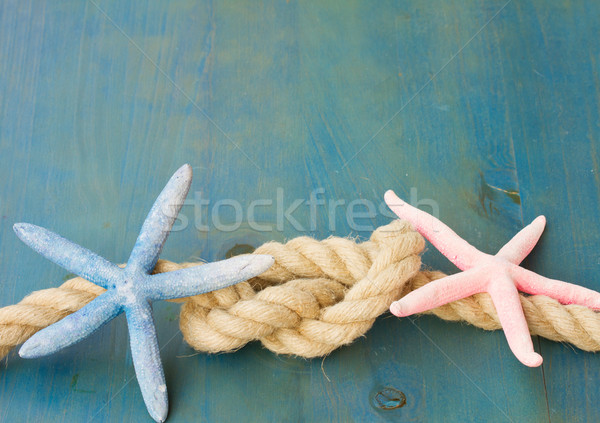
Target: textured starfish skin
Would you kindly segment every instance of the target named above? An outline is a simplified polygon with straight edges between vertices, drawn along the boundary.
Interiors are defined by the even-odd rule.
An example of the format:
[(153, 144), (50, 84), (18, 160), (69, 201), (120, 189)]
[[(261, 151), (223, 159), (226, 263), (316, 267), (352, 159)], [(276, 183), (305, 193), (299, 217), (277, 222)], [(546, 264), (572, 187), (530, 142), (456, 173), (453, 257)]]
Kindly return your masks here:
[(462, 299), (477, 293), (486, 292), (490, 294), (509, 345), (517, 359), (527, 366), (534, 367), (541, 365), (543, 358), (535, 352), (527, 324), (520, 301), (518, 290), (531, 294), (543, 295), (551, 297), (564, 304), (579, 304), (594, 309), (600, 309), (600, 293), (569, 283), (546, 278), (519, 266), (520, 262), (533, 250), (545, 227), (545, 216), (540, 216), (518, 233), (494, 256), (481, 252), (460, 237), (451, 229), (435, 217), (408, 204), (398, 198), (392, 190), (385, 192), (385, 201), (392, 211), (401, 218), (408, 221), (444, 255), (463, 272), (448, 276), (432, 282), (410, 293), (390, 306), (390, 311), (399, 318), (426, 311), (454, 301)]
[(241, 256), (218, 262), (156, 275), (151, 275), (160, 253), (187, 194), (192, 180), (192, 171), (190, 165), (184, 165), (174, 174), (157, 199), (144, 223), (127, 264), (123, 269), (90, 251), (48, 230), (31, 224), (19, 223), (14, 225), (14, 230), (21, 240), (42, 255), (68, 270), (108, 290), (79, 310), (56, 323), (40, 331), (23, 344), (19, 352), (21, 357), (32, 358), (48, 355), (82, 340), (119, 314), (125, 312), (130, 335), (130, 343), (136, 375), (146, 406), (152, 418), (159, 422), (165, 421), (168, 413), (168, 397), (152, 313), (151, 301), (192, 296), (233, 285), (263, 273), (273, 264), (273, 257), (266, 255)]

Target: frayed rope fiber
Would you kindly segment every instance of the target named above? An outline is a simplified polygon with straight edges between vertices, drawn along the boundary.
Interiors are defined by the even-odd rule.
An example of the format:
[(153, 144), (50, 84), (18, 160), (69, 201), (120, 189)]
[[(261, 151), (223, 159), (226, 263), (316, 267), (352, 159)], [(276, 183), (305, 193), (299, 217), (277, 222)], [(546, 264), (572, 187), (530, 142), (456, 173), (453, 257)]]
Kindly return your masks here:
[[(350, 239), (334, 237), (319, 241), (306, 237), (295, 238), (286, 243), (269, 242), (258, 248), (254, 254), (271, 254), (275, 259), (275, 264), (260, 276), (234, 286), (205, 294), (174, 301), (183, 302), (179, 324), (185, 339), (196, 350), (212, 353), (235, 351), (251, 341), (260, 340), (264, 346), (276, 353), (312, 357), (327, 355), (336, 348), (350, 343), (370, 329), (376, 318), (387, 310), (392, 302), (434, 280), (445, 276), (442, 272), (421, 271), (420, 255), (424, 247), (424, 239), (406, 222), (397, 220), (377, 229), (367, 242), (357, 243)], [(78, 277), (67, 281), (59, 287), (34, 292), (15, 305), (0, 308), (0, 358), (6, 356), (12, 348), (24, 342), (35, 333), (79, 309), (104, 292), (103, 288)], [(521, 296), (521, 302), (531, 333), (556, 341), (568, 342), (586, 351), (600, 351), (600, 319), (597, 313), (583, 306), (563, 305), (546, 296)], [(502, 328), (489, 294), (477, 294), (427, 312), (446, 320), (467, 322), (488, 331)], [(160, 259), (154, 273), (161, 273), (202, 264), (198, 263), (177, 264)]]

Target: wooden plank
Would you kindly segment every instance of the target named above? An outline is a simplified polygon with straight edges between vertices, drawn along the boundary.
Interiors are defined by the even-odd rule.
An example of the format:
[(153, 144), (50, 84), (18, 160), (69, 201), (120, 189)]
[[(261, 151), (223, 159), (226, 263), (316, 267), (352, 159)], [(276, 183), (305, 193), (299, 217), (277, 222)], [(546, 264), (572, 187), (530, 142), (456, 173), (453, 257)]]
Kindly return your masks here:
[[(548, 226), (540, 244), (524, 265), (546, 276), (576, 283), (599, 291), (597, 245), (600, 233), (597, 225), (600, 184), (598, 162), (600, 131), (598, 126), (599, 104), (599, 68), (600, 48), (595, 40), (600, 34), (600, 26), (595, 18), (600, 12), (600, 6), (595, 2), (556, 3), (548, 8), (530, 4), (520, 7), (517, 16), (521, 24), (513, 39), (506, 43), (506, 54), (522, 59), (512, 61), (508, 75), (512, 75), (510, 119), (513, 123), (517, 165), (525, 219), (530, 220), (541, 213), (547, 216)], [(544, 357), (544, 370), (549, 406), (549, 417), (552, 422), (593, 421), (597, 419), (596, 405), (600, 399), (597, 388), (599, 357), (572, 347), (542, 340), (540, 350)], [(531, 41), (522, 44), (523, 38)]]
[[(191, 161), (195, 172), (190, 204), (183, 209), (184, 220), (168, 241), (163, 256), (177, 261), (222, 259), (231, 251), (306, 234), (321, 238), (331, 234), (368, 236), (371, 229), (391, 219), (380, 210), (382, 193), (390, 187), (409, 200), (412, 191), (424, 209), (435, 199), (440, 217), (476, 246), (493, 253), (523, 225), (520, 197), (528, 208), (543, 176), (533, 171), (535, 160), (547, 160), (548, 169), (555, 167), (556, 144), (539, 153), (531, 139), (554, 140), (555, 128), (547, 127), (545, 138), (533, 137), (550, 117), (557, 126), (553, 102), (537, 103), (539, 89), (549, 97), (591, 82), (574, 63), (589, 63), (597, 76), (596, 62), (574, 49), (552, 48), (572, 61), (573, 77), (550, 89), (528, 65), (560, 66), (538, 49), (541, 37), (532, 23), (542, 21), (545, 36), (556, 41), (574, 27), (567, 41), (574, 44), (596, 29), (586, 1), (564, 7), (571, 20), (558, 25), (559, 8), (545, 22), (539, 9), (496, 1), (459, 7), (443, 2), (383, 2), (376, 7), (358, 2), (266, 2), (262, 3), (179, 1), (167, 3), (73, 2), (58, 4), (3, 2), (0, 6), (0, 195), (0, 260), (4, 282), (0, 305), (12, 304), (31, 291), (60, 283), (66, 273), (30, 251), (12, 235), (11, 223), (22, 220), (44, 225), (113, 260), (125, 261), (147, 210), (169, 175), (182, 163)], [(366, 337), (320, 361), (278, 357), (253, 343), (234, 354), (211, 356), (193, 353), (178, 333), (176, 304), (156, 304), (155, 311), (171, 403), (170, 421), (295, 420), (303, 421), (476, 420), (547, 421), (548, 414), (542, 369), (526, 369), (513, 358), (501, 333), (490, 333), (432, 318), (380, 318)], [(0, 420), (138, 421), (147, 415), (133, 375), (122, 318), (80, 344), (43, 360), (26, 361), (12, 355), (0, 375)], [(551, 416), (575, 421), (587, 418), (585, 396), (548, 370), (548, 361), (591, 387), (597, 376), (577, 371), (592, 355), (578, 353), (576, 362), (563, 347), (542, 343)], [(217, 200), (239, 200), (245, 218), (237, 230), (216, 230), (213, 209)], [(279, 229), (278, 198), (287, 210), (297, 199), (304, 201), (320, 187), (327, 205), (318, 207), (314, 227), (309, 206), (301, 204)], [(382, 387), (395, 387), (407, 396), (406, 406), (385, 412), (372, 404)], [(587, 259), (595, 234), (584, 234), (573, 214), (571, 225), (587, 238), (559, 239), (580, 247), (576, 269), (596, 269)], [(530, 267), (543, 260), (545, 274), (567, 278), (573, 274), (547, 273), (560, 263), (550, 249), (551, 229)], [(347, 204), (356, 199), (372, 202), (377, 213), (371, 218), (346, 219)], [(259, 232), (246, 220), (249, 203), (258, 198), (271, 200), (273, 205), (257, 208), (256, 222), (273, 227)], [(430, 248), (423, 258), (429, 266), (454, 272), (447, 260)], [(586, 207), (571, 187), (573, 209), (591, 222), (593, 201)], [(221, 223), (235, 227), (235, 210), (222, 207)], [(586, 123), (598, 115), (591, 98), (586, 103)], [(346, 201), (333, 211), (335, 225), (330, 225), (331, 200)], [(567, 115), (577, 124), (575, 95)], [(555, 397), (568, 388), (570, 406)], [(598, 130), (589, 122), (577, 135)], [(563, 165), (580, 172), (569, 156)], [(549, 206), (539, 197), (536, 207)], [(201, 197), (212, 203), (199, 207)]]

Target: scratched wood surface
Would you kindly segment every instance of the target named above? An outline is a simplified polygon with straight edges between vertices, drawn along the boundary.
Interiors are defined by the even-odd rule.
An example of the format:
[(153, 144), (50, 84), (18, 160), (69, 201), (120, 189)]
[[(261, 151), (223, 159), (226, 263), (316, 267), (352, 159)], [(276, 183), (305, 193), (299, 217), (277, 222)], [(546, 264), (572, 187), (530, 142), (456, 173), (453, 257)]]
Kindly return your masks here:
[[(10, 226), (21, 220), (46, 226), (116, 262), (125, 261), (148, 209), (172, 171), (189, 161), (195, 172), (190, 200), (162, 255), (172, 260), (217, 260), (273, 239), (282, 240), (306, 234), (321, 238), (332, 234), (368, 236), (372, 229), (391, 220), (382, 205), (382, 193), (389, 187), (428, 210), (436, 207), (440, 217), (477, 247), (492, 253), (535, 216), (544, 213), (550, 221), (544, 237), (525, 265), (545, 275), (600, 289), (598, 241), (600, 105), (600, 4), (591, 0), (559, 1), (418, 2), (178, 1), (167, 2), (69, 1), (57, 2), (4, 0), (0, 5), (0, 307), (14, 303), (33, 290), (55, 286), (71, 276), (19, 243)], [(534, 339), (546, 362), (540, 369), (525, 368), (512, 356), (501, 332), (491, 333), (430, 317), (400, 320), (384, 315), (363, 338), (319, 361), (276, 356), (255, 343), (229, 355), (195, 354), (178, 331), (178, 305), (157, 302), (155, 312), (171, 403), (170, 422), (205, 421), (478, 421), (585, 422), (597, 418), (600, 357), (545, 340)], [(150, 422), (134, 378), (125, 323), (121, 317), (85, 341), (45, 359), (22, 360), (12, 352), (0, 369), (0, 421)], [(385, 387), (401, 391), (407, 399), (404, 407), (384, 411), (376, 400)], [(423, 257), (428, 266), (450, 272), (456, 270), (431, 247)], [(309, 199), (312, 192), (326, 201), (312, 212), (305, 202), (293, 208), (295, 200)], [(248, 207), (256, 198), (266, 200), (249, 222)], [(227, 200), (239, 201), (243, 219), (236, 225), (236, 212)], [(211, 213), (218, 200), (226, 200), (218, 215)], [(346, 202), (332, 209), (333, 199)]]

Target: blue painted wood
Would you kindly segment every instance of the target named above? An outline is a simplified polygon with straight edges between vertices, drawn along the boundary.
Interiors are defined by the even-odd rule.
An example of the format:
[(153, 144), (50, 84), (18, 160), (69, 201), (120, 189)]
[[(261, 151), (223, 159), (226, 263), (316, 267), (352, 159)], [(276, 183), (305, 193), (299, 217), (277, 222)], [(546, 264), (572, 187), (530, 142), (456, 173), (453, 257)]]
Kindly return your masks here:
[[(600, 289), (597, 279), (598, 130), (598, 4), (583, 0), (548, 5), (539, 1), (453, 5), (446, 2), (318, 2), (162, 2), (70, 1), (60, 3), (1, 1), (0, 7), (0, 306), (15, 303), (30, 291), (57, 285), (70, 276), (21, 245), (11, 231), (12, 222), (28, 221), (51, 229), (115, 262), (125, 261), (149, 206), (171, 172), (187, 161), (194, 165), (194, 192), (162, 255), (176, 261), (222, 259), (231, 251), (306, 234), (322, 238), (331, 234), (367, 236), (374, 227), (389, 221), (391, 214), (378, 208), (388, 187), (427, 208), (437, 204), (441, 218), (480, 249), (495, 253), (525, 222), (541, 212), (549, 217), (548, 231), (526, 265), (540, 273)], [(597, 396), (596, 356), (550, 342), (537, 341), (546, 361), (542, 369), (526, 369), (514, 359), (501, 333), (491, 333), (429, 317), (410, 319), (380, 318), (367, 336), (319, 361), (276, 356), (254, 343), (231, 355), (197, 354), (183, 342), (177, 326), (178, 305), (157, 303), (154, 313), (171, 403), (170, 421), (405, 421), (590, 421)], [(43, 360), (22, 360), (12, 354), (0, 372), (0, 421), (137, 421), (147, 417), (132, 367), (125, 322), (120, 317), (93, 337)], [(291, 213), (297, 224), (277, 212), (278, 202), (286, 209), (322, 187), (321, 199), (346, 201), (331, 211), (319, 204), (312, 226), (310, 207), (304, 202)], [(406, 395), (406, 406), (385, 412), (372, 404), (381, 387), (393, 387)], [(374, 216), (348, 220), (346, 213), (352, 200), (370, 200), (375, 206)], [(229, 230), (217, 230), (213, 206), (225, 199), (239, 200), (244, 218), (237, 228), (234, 208), (222, 204), (218, 218)], [(451, 272), (454, 268), (431, 247), (423, 257), (429, 266)], [(255, 208), (255, 222), (272, 228), (258, 231), (247, 219), (249, 205), (257, 198), (272, 202)]]
[[(558, 4), (546, 9), (527, 5), (522, 8), (522, 14), (534, 14), (538, 17), (529, 25), (521, 27), (516, 35), (533, 41), (524, 45), (515, 41), (509, 47), (513, 52), (519, 51), (525, 59), (512, 63), (512, 73), (519, 74), (535, 69), (534, 77), (513, 85), (510, 98), (535, 98), (535, 107), (514, 101), (515, 106), (510, 116), (518, 129), (517, 138), (524, 140), (515, 144), (521, 194), (523, 199), (523, 216), (528, 220), (540, 213), (548, 216), (548, 226), (541, 244), (527, 262), (531, 268), (544, 272), (547, 276), (574, 282), (600, 291), (598, 244), (598, 205), (600, 201), (600, 183), (598, 155), (600, 135), (598, 94), (600, 45), (585, 42), (589, 34), (600, 34), (600, 23), (584, 18), (600, 12), (600, 4), (578, 2), (571, 4)], [(550, 421), (593, 421), (597, 419), (596, 405), (600, 399), (600, 392), (593, 387), (598, 381), (599, 356), (541, 339), (540, 350), (545, 359), (544, 369)]]

